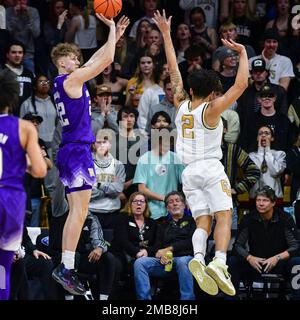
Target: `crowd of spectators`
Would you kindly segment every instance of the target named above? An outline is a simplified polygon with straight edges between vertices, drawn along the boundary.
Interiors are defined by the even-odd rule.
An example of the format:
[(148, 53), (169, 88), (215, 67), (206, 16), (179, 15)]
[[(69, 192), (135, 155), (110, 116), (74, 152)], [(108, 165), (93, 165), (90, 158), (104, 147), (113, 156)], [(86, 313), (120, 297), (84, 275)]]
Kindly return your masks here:
[[(189, 92), (187, 77), (193, 70), (212, 69), (219, 74), (222, 87), (215, 95), (222, 95), (234, 82), (239, 61), (235, 52), (223, 46), (220, 38), (231, 39), (244, 45), (248, 54), (250, 75), (248, 87), (240, 98), (222, 114), (224, 129), (222, 144), (223, 156), (222, 162), (230, 179), (234, 204), (232, 229), (243, 228), (237, 239), (235, 248), (239, 257), (230, 261), (235, 285), (239, 284), (241, 270), (246, 267), (256, 269), (257, 260), (242, 248), (254, 232), (260, 232), (259, 217), (263, 210), (256, 200), (258, 196), (267, 197), (276, 209), (267, 219), (274, 223), (292, 213), (293, 219), (286, 225), (288, 229), (295, 222), (299, 229), (300, 222), (300, 29), (292, 9), (300, 1), (286, 0), (267, 1), (251, 0), (139, 0), (123, 0), (122, 13), (130, 18), (131, 23), (126, 33), (117, 43), (114, 62), (88, 84), (92, 105), (92, 125), (96, 140), (93, 146), (93, 154), (98, 183), (93, 187), (88, 216), (78, 247), (78, 268), (80, 272), (96, 275), (96, 298), (103, 300), (117, 296), (114, 289), (128, 273), (136, 286), (136, 298), (150, 299), (150, 277), (165, 277), (169, 275), (163, 268), (165, 251), (172, 250), (174, 255), (173, 271), (178, 274), (180, 299), (195, 299), (192, 278), (186, 266), (192, 255), (191, 238), (195, 226), (181, 193), (181, 174), (184, 167), (177, 158), (174, 146), (176, 135), (175, 124), (176, 110), (173, 104), (173, 94), (164, 49), (163, 38), (151, 19), (156, 10), (165, 9), (168, 16), (172, 15), (172, 35), (178, 63), (186, 91)], [(22, 270), (24, 284), (36, 272), (43, 285), (52, 288), (50, 293), (43, 296), (50, 299), (61, 297), (51, 279), (42, 270), (51, 270), (59, 259), (56, 255), (60, 250), (62, 228), (68, 209), (55, 164), (56, 154), (61, 138), (61, 129), (52, 94), (52, 84), (57, 72), (51, 60), (51, 48), (62, 42), (72, 43), (82, 64), (105, 42), (108, 29), (95, 18), (92, 0), (0, 0), (0, 69), (8, 69), (15, 75), (20, 87), (18, 104), (13, 115), (32, 121), (39, 132), (40, 144), (48, 164), (48, 175), (43, 181), (26, 175), (27, 205), (26, 227), (49, 226), (50, 241), (48, 255), (36, 249), (25, 234), (23, 242), (26, 252), (23, 264), (19, 261), (23, 256), (16, 253), (15, 268)], [(284, 253), (282, 259), (289, 260), (291, 251), (296, 256), (297, 243), (296, 239), (289, 237), (288, 247), (278, 243), (279, 252), (267, 250), (259, 252), (261, 259), (269, 259), (270, 255)], [(12, 299), (27, 299), (27, 286), (13, 285)], [(256, 193), (267, 185), (273, 189), (276, 199), (268, 193)], [(251, 211), (249, 218), (240, 223), (243, 213)], [(111, 233), (108, 241), (102, 233), (108, 229)], [(33, 257), (44, 262), (34, 266)]]

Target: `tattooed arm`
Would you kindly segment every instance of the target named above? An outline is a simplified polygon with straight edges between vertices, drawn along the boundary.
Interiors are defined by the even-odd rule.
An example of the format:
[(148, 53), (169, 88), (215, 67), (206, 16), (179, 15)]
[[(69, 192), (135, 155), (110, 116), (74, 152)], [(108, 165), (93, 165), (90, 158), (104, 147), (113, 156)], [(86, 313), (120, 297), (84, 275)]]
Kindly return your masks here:
[(169, 69), (171, 81), (172, 86), (174, 95), (174, 104), (177, 109), (181, 103), (185, 100), (189, 98), (189, 97), (185, 90), (184, 90), (182, 78), (177, 64), (175, 52), (170, 33), (171, 20), (171, 16), (167, 19), (165, 14), (165, 10), (163, 10), (163, 15), (161, 15), (159, 11), (155, 11), (153, 20), (154, 22), (161, 32), (163, 36), (165, 48), (166, 55)]

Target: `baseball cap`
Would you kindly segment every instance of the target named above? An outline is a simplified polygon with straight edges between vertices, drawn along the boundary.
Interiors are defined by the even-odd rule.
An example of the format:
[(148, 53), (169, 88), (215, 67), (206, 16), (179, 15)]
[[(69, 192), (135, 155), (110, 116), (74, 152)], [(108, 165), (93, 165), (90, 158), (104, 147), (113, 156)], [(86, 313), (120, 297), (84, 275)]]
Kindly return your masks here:
[(256, 94), (259, 94), (257, 95), (261, 97), (264, 96), (273, 95), (275, 96), (276, 94), (275, 90), (270, 85), (266, 85)]
[(220, 51), (219, 56), (219, 58), (218, 56), (220, 62), (222, 63), (227, 57), (237, 56), (237, 53), (233, 50), (228, 48), (224, 48), (224, 49)]
[(263, 71), (267, 70), (266, 68), (266, 64), (265, 60), (261, 59), (256, 59), (252, 61), (251, 67), (251, 71)]
[(24, 115), (23, 118), (24, 120), (33, 121), (31, 120), (36, 120), (40, 123), (44, 122), (43, 121), (43, 118), (37, 114), (35, 113), (28, 113)]
[(96, 88), (96, 95), (101, 95), (106, 94), (111, 95), (112, 93), (111, 88), (110, 86), (105, 84), (100, 84), (102, 85), (97, 85)]

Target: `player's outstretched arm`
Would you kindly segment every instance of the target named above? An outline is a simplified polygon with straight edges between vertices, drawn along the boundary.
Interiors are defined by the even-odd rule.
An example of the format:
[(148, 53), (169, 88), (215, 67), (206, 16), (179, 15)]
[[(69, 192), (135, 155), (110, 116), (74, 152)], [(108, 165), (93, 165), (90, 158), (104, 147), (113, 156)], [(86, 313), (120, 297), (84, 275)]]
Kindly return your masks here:
[(109, 65), (113, 62), (114, 57), (115, 53), (116, 35), (116, 29), (115, 22), (111, 19), (107, 19), (101, 14), (96, 13), (96, 16), (109, 27), (110, 30), (107, 41), (100, 49), (96, 51), (90, 59), (80, 68), (79, 68), (70, 74), (67, 80), (69, 82), (68, 87), (72, 87), (80, 85), (80, 86), (85, 82), (95, 77), (99, 74)]
[(34, 126), (30, 123), (24, 120), (20, 119), (19, 121), (20, 127), (20, 136), (21, 144), (24, 149), (27, 153), (29, 159), (28, 168), (31, 175), (37, 178), (42, 178), (46, 176), (47, 172), (47, 165), (42, 153), (41, 149), (38, 143), (38, 136), (37, 131)]
[(205, 113), (205, 120), (211, 123), (213, 119), (218, 119), (221, 113), (234, 103), (242, 94), (248, 85), (249, 70), (247, 53), (244, 46), (231, 40), (226, 40), (222, 39), (223, 44), (227, 47), (238, 52), (239, 56), (239, 65), (234, 85), (228, 89), (228, 91), (222, 96), (212, 101), (207, 109)]
[(152, 18), (154, 22), (161, 32), (163, 36), (166, 55), (169, 69), (172, 86), (174, 94), (174, 104), (177, 109), (183, 100), (188, 99), (188, 95), (184, 89), (183, 84), (182, 78), (177, 64), (176, 56), (170, 33), (171, 23), (172, 16), (166, 19), (165, 9), (162, 16), (158, 10), (154, 14), (154, 18)]

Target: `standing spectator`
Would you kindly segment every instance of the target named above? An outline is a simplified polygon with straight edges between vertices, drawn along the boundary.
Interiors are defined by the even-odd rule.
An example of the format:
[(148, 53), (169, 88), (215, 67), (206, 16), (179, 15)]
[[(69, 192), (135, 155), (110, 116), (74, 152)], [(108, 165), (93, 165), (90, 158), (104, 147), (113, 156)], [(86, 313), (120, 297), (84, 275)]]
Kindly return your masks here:
[(221, 71), (219, 74), (220, 80), (221, 81), (224, 92), (226, 92), (229, 88), (233, 86), (234, 83), (236, 78), (238, 61), (237, 60), (238, 58), (235, 52), (236, 51), (230, 50), (232, 49), (227, 48), (227, 50), (220, 53), (219, 58), (220, 63)]
[(261, 55), (256, 56), (249, 59), (249, 65), (250, 71), (252, 66), (252, 61), (256, 59), (264, 59), (266, 63), (266, 67), (269, 71), (269, 79), (271, 83), (277, 84), (281, 85), (287, 92), (289, 86), (290, 80), (295, 76), (293, 70), (293, 66), (291, 60), (287, 57), (276, 53), (278, 48), (279, 35), (277, 31), (272, 29), (267, 29), (263, 35), (263, 39), (264, 43), (263, 48)]
[(151, 24), (153, 23), (152, 19), (154, 16), (154, 12), (158, 9), (159, 5), (159, 0), (141, 0), (141, 6), (145, 13), (145, 16), (135, 22), (132, 27), (130, 31), (129, 36), (131, 38), (136, 38), (137, 36), (137, 28), (139, 24), (140, 20), (144, 19), (148, 20)]
[(174, 152), (170, 151), (170, 133), (168, 129), (157, 129), (154, 136), (151, 140), (151, 151), (146, 152), (138, 161), (133, 183), (138, 184), (138, 190), (146, 195), (149, 200), (149, 206), (151, 213), (152, 219), (163, 221), (167, 215), (167, 212), (164, 203), (166, 194), (172, 191), (179, 189), (179, 185), (181, 182), (181, 175), (184, 168)]
[[(188, 265), (193, 256), (192, 236), (196, 228), (195, 220), (190, 216), (183, 215), (186, 204), (183, 195), (176, 191), (167, 194), (165, 198), (165, 206), (171, 218), (163, 227), (160, 246), (156, 252), (154, 257), (149, 257), (145, 255), (136, 260), (134, 264), (134, 275), (137, 299), (142, 300), (151, 300), (151, 295), (150, 276), (164, 278), (176, 273), (179, 281), (180, 300), (195, 300), (193, 277), (189, 270)], [(173, 267), (171, 272), (165, 271), (165, 266), (168, 262), (167, 254), (169, 250), (173, 253)]]
[(263, 126), (268, 126), (272, 128), (274, 132), (274, 138), (276, 142), (276, 147), (280, 150), (286, 151), (289, 147), (291, 147), (295, 137), (295, 128), (287, 116), (275, 110), (275, 102), (277, 98), (275, 91), (272, 86), (265, 85), (257, 94), (259, 104), (261, 105), (260, 110), (251, 118), (247, 119), (242, 128), (240, 139), (240, 145), (248, 152), (252, 151), (256, 149), (257, 133), (258, 129)]
[(22, 103), (20, 111), (20, 117), (22, 117), (28, 113), (32, 113), (37, 114), (43, 118), (43, 122), (39, 125), (39, 137), (44, 140), (47, 149), (51, 148), (51, 141), (52, 143), (55, 128), (58, 121), (57, 113), (55, 107), (53, 98), (51, 94), (50, 95), (51, 82), (46, 76), (42, 75), (36, 77), (33, 81), (33, 87), (34, 91), (30, 97)]
[[(292, 271), (293, 267), (300, 264), (300, 257), (295, 256), (299, 246), (296, 239), (295, 232), (295, 224), (291, 216), (283, 213), (281, 210), (275, 207), (276, 197), (274, 190), (267, 185), (257, 191), (255, 200), (256, 202), (256, 208), (249, 214), (244, 217), (240, 225), (240, 231), (234, 245), (235, 255), (230, 257), (228, 263), (233, 283), (237, 292), (236, 297), (238, 297), (240, 279), (246, 279), (252, 282), (263, 273), (275, 273), (283, 274), (287, 282), (291, 282), (293, 275)], [(292, 299), (300, 300), (300, 288), (296, 289), (292, 284)]]
[(256, 59), (252, 61), (251, 70), (251, 79), (253, 80), (243, 94), (238, 100), (238, 104), (237, 111), (239, 114), (242, 128), (248, 120), (253, 118), (260, 110), (261, 106), (258, 98), (258, 94), (266, 85), (272, 88), (272, 89), (276, 95), (276, 100), (274, 105), (276, 112), (281, 113), (287, 115), (288, 109), (287, 93), (285, 89), (281, 86), (276, 84), (270, 83), (269, 76), (269, 72), (266, 68), (266, 63), (264, 59)]
[(206, 19), (206, 26), (212, 28), (217, 28), (219, 18), (218, 14), (219, 10), (219, 2), (218, 0), (210, 1), (209, 2), (205, 0), (180, 0), (179, 5), (181, 9), (185, 10), (185, 22), (188, 23), (191, 10), (192, 9), (196, 7), (199, 7), (203, 9), (205, 13)]
[(176, 51), (177, 60), (177, 64), (185, 60), (184, 55), (185, 50), (191, 45), (191, 34), (189, 25), (184, 23), (180, 23), (177, 27), (175, 40), (174, 47)]
[(113, 136), (112, 130), (108, 129), (98, 130), (96, 136), (95, 147), (95, 151), (93, 154), (96, 176), (96, 183), (93, 185), (91, 199), (89, 205), (89, 211), (97, 216), (103, 228), (113, 228), (116, 222), (116, 218), (119, 214), (121, 204), (119, 196), (123, 190), (125, 179), (125, 172), (123, 164), (112, 156), (109, 152), (112, 144)]
[(26, 68), (23, 62), (24, 55), (25, 51), (25, 47), (22, 42), (16, 41), (12, 41), (9, 45), (6, 52), (6, 61), (5, 68), (9, 69), (15, 75), (20, 87), (18, 104), (14, 110), (14, 115), (19, 116), (20, 112), (20, 106), (25, 100), (31, 96), (33, 89), (33, 82), (34, 76), (32, 72)]
[(97, 49), (97, 43), (96, 30), (97, 22), (95, 17), (89, 14), (86, 0), (71, 0), (69, 6), (69, 10), (72, 17), (70, 24), (65, 35), (65, 41), (71, 43), (73, 42), (78, 45), (82, 52), (84, 62), (88, 61)]
[(253, 187), (250, 191), (250, 198), (254, 199), (257, 190), (267, 185), (271, 187), (274, 190), (276, 197), (282, 200), (283, 196), (283, 192), (281, 184), (281, 177), (286, 167), (286, 156), (285, 152), (281, 151), (274, 150), (272, 145), (274, 141), (274, 132), (271, 127), (263, 126), (259, 128), (257, 135), (257, 142), (258, 146), (257, 151), (249, 153), (249, 155), (252, 160), (261, 171), (261, 175), (259, 180)]
[(94, 134), (96, 135), (98, 131), (104, 127), (107, 127), (113, 130), (117, 133), (119, 129), (117, 122), (117, 113), (115, 109), (112, 105), (112, 92), (110, 86), (105, 84), (96, 86), (96, 90), (94, 99), (94, 103), (92, 107), (92, 129)]
[(35, 48), (34, 41), (40, 34), (40, 17), (37, 9), (34, 8), (27, 5), (27, 0), (14, 0), (14, 6), (6, 9), (7, 28), (15, 39), (23, 43), (25, 47), (24, 54), (24, 66), (28, 69), (33, 73), (35, 72), (34, 60), (34, 56)]

